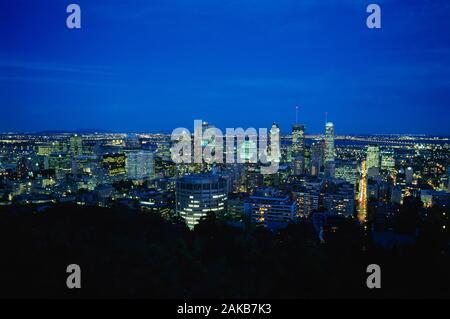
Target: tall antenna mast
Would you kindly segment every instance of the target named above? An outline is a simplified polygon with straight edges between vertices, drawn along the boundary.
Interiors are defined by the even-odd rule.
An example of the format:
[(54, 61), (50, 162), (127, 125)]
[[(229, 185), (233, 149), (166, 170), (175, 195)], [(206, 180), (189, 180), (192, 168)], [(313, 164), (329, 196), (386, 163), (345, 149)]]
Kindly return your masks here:
[(325, 112), (325, 115), (326, 123), (328, 123), (328, 118), (327, 120), (328, 112)]
[(299, 106), (297, 106), (295, 107), (296, 111), (296, 119), (295, 124), (298, 124), (298, 114)]

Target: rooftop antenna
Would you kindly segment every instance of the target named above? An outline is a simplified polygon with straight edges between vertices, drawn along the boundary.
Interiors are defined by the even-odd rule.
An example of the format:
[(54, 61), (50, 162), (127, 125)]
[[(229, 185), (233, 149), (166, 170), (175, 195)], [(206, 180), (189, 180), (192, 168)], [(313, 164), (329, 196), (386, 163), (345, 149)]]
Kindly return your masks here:
[(328, 112), (325, 112), (325, 116), (326, 122), (327, 124), (328, 122), (327, 116), (328, 118)]
[(296, 111), (296, 120), (295, 124), (298, 124), (298, 114), (299, 106), (297, 106), (295, 107)]

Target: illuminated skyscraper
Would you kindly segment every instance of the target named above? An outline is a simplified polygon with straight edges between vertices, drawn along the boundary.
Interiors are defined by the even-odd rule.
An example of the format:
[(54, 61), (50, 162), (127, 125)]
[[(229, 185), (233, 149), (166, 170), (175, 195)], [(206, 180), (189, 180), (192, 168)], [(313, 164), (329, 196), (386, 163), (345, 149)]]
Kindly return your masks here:
[(394, 153), (391, 151), (383, 151), (381, 154), (381, 169), (388, 172), (393, 173), (395, 172), (395, 160)]
[(305, 129), (304, 125), (295, 124), (292, 129), (292, 146), (291, 150), (292, 152), (291, 156), (293, 163), (293, 173), (296, 175), (300, 175), (304, 173), (305, 163), (304, 157), (305, 149)]
[(270, 130), (268, 138), (268, 161), (273, 162), (280, 162), (281, 155), (280, 144), (278, 140), (278, 145), (274, 144), (272, 140), (272, 136), (280, 136), (280, 130), (278, 125), (274, 122)]
[(75, 135), (71, 137), (69, 141), (69, 146), (70, 154), (73, 156), (83, 155), (83, 149), (82, 145), (83, 141), (82, 142), (82, 137), (77, 135)]
[(293, 158), (296, 156), (300, 155), (304, 155), (305, 139), (305, 126), (303, 125), (295, 124), (292, 129), (292, 150)]
[(154, 159), (153, 152), (140, 150), (141, 151), (131, 151), (126, 154), (126, 168), (129, 179), (134, 180), (142, 180), (154, 177)]
[(367, 153), (366, 166), (368, 170), (371, 168), (380, 168), (380, 148), (377, 146), (368, 146), (367, 149)]
[(334, 177), (335, 165), (335, 153), (334, 130), (334, 126), (332, 122), (328, 122), (326, 123), (325, 132), (325, 142), (324, 157), (325, 171), (325, 175), (328, 177)]
[(336, 160), (335, 176), (337, 179), (341, 179), (355, 186), (355, 188), (357, 184), (359, 179), (358, 165), (356, 161), (352, 161), (338, 160), (337, 162)]
[(201, 217), (205, 216), (210, 212), (219, 214), (226, 212), (227, 206), (227, 181), (223, 178), (217, 175), (209, 174), (198, 174), (194, 175), (188, 175), (181, 178), (177, 181), (176, 188), (176, 211), (186, 222), (187, 226), (191, 229), (200, 221)]
[(318, 143), (314, 143), (311, 147), (311, 175), (316, 176), (318, 176), (322, 170), (324, 163), (324, 145), (323, 141)]

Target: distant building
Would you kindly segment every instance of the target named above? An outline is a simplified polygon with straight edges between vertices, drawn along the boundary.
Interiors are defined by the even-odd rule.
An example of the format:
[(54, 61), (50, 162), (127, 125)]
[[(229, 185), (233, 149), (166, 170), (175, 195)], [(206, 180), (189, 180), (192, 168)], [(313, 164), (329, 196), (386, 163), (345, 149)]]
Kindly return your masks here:
[(222, 214), (226, 212), (227, 208), (227, 181), (223, 178), (217, 175), (209, 174), (196, 174), (184, 176), (176, 181), (176, 213), (184, 219), (185, 219), (187, 226), (192, 229), (199, 222), (202, 217), (206, 216), (210, 212), (218, 214)]
[(295, 124), (292, 129), (292, 156), (293, 158), (299, 155), (304, 155), (305, 143), (305, 125)]
[(305, 125), (295, 124), (292, 129), (292, 139), (291, 156), (293, 163), (293, 173), (296, 175), (300, 175), (304, 173), (305, 165), (305, 158), (304, 160), (305, 152)]
[(392, 174), (393, 173), (395, 172), (395, 160), (394, 153), (391, 151), (383, 151), (381, 154), (381, 169), (384, 171), (386, 171)]
[(297, 206), (295, 201), (291, 199), (286, 195), (275, 189), (271, 188), (260, 188), (255, 193), (255, 195), (251, 196), (246, 200), (244, 205), (246, 214), (250, 217), (251, 221), (258, 226), (263, 226), (271, 230), (275, 230), (286, 227), (290, 223), (296, 220), (297, 216)]
[(367, 148), (366, 167), (369, 172), (369, 169), (374, 168), (380, 169), (380, 148), (377, 146), (368, 146)]
[(355, 186), (357, 185), (360, 177), (360, 174), (358, 170), (358, 163), (355, 161), (350, 161), (338, 160), (340, 161), (336, 161), (335, 176), (335, 178), (344, 180)]
[(335, 173), (335, 151), (334, 130), (334, 126), (332, 122), (328, 122), (326, 123), (325, 132), (325, 143), (324, 156), (325, 176), (328, 177), (334, 177)]
[(154, 157), (153, 152), (140, 150), (138, 151), (133, 151), (127, 152), (126, 157), (126, 169), (129, 179), (134, 180), (143, 180), (155, 177), (154, 176)]
[(304, 182), (302, 186), (296, 187), (293, 191), (293, 196), (297, 203), (298, 216), (303, 217), (308, 217), (314, 212), (319, 210), (319, 206), (321, 193), (321, 189), (322, 185), (321, 181), (313, 181), (311, 182)]
[(328, 182), (322, 190), (323, 194), (323, 205), (326, 210), (330, 212), (349, 217), (353, 216), (355, 209), (355, 190), (353, 185), (347, 182)]
[(324, 145), (323, 141), (318, 143), (314, 143), (311, 147), (311, 175), (314, 176), (319, 176), (322, 170), (323, 170), (324, 160)]
[(75, 156), (82, 155), (83, 153), (83, 141), (82, 137), (78, 135), (73, 135), (75, 136), (70, 137), (69, 144), (69, 151), (71, 156)]

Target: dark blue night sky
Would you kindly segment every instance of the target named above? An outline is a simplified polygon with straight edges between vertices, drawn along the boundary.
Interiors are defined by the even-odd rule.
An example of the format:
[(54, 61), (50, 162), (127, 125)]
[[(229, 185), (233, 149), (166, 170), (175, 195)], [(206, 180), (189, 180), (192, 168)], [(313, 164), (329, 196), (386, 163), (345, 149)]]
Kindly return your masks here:
[[(169, 131), (180, 126), (192, 129), (194, 119), (206, 120), (220, 127), (269, 127), (273, 121), (279, 122), (282, 132), (287, 132), (295, 120), (294, 105), (300, 105), (299, 120), (306, 124), (308, 133), (318, 133), (324, 131), (325, 111), (335, 124), (336, 133), (403, 133), (450, 134), (450, 2), (446, 0), (360, 0), (70, 0), (0, 0), (0, 131), (21, 131), (95, 129), (138, 132)], [(373, 30), (366, 28), (366, 6), (371, 3), (379, 3), (382, 9), (382, 30)], [(82, 30), (69, 30), (66, 26), (66, 6), (71, 3), (80, 4), (82, 11)]]

